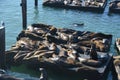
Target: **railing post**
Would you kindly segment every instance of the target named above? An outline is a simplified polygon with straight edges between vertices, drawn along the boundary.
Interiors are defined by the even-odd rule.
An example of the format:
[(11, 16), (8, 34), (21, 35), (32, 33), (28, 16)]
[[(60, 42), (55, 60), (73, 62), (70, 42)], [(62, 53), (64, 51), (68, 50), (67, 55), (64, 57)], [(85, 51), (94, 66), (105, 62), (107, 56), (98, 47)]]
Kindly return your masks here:
[(6, 69), (5, 62), (6, 62), (5, 59), (5, 26), (4, 22), (1, 21), (0, 32), (0, 68), (2, 69)]
[(27, 0), (21, 0), (22, 13), (22, 17), (23, 29), (26, 29), (27, 27)]
[(38, 5), (38, 0), (35, 0), (35, 7), (39, 6)]

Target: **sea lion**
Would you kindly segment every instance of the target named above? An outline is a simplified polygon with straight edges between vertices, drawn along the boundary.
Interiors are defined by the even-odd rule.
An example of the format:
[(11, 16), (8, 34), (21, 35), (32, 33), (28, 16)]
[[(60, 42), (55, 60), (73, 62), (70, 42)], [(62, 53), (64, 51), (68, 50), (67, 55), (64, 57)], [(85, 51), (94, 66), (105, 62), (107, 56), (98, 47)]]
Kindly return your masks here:
[(69, 39), (67, 34), (63, 33), (58, 33), (58, 35), (61, 40), (68, 41)]
[(84, 25), (84, 23), (73, 23), (73, 26), (78, 27), (83, 27)]
[(72, 57), (67, 57), (66, 63), (67, 62), (69, 64), (75, 64), (75, 59), (71, 58)]
[(21, 64), (23, 62), (24, 58), (25, 57), (30, 53), (32, 52), (26, 51), (20, 51), (12, 58), (14, 58), (15, 66), (17, 64)]
[(31, 26), (43, 29), (50, 28), (51, 25), (49, 25), (38, 23), (40, 24), (32, 24)]
[(25, 30), (23, 30), (18, 34), (17, 39), (17, 41), (21, 39), (23, 37), (25, 37)]
[(49, 50), (49, 48), (48, 47), (44, 45), (40, 45), (38, 49), (39, 50)]
[(33, 44), (34, 41), (33, 41), (28, 38), (21, 38), (21, 39), (17, 41), (15, 45), (11, 47), (13, 48), (10, 49), (15, 50), (33, 50), (35, 46), (33, 46), (34, 42)]
[(28, 26), (26, 30), (26, 31), (33, 32), (34, 32), (34, 28), (32, 26)]
[(51, 45), (50, 43), (49, 50), (54, 50), (55, 51), (57, 47), (55, 43), (52, 43)]
[(33, 32), (31, 32), (23, 30), (24, 31), (20, 31), (22, 32), (18, 35), (17, 40), (19, 40), (23, 37), (27, 37), (33, 40), (41, 40), (39, 41), (45, 40), (40, 36), (38, 35)]
[(57, 30), (55, 27), (51, 27), (49, 33), (51, 33), (53, 35), (58, 35), (56, 34)]
[(114, 61), (114, 65), (120, 65), (120, 60), (119, 59), (115, 59)]
[(96, 49), (96, 48), (95, 44), (93, 44), (91, 45), (90, 54), (90, 58), (94, 60), (98, 60)]
[(64, 29), (58, 29), (58, 32), (66, 34), (72, 34), (76, 31), (72, 29), (62, 28)]

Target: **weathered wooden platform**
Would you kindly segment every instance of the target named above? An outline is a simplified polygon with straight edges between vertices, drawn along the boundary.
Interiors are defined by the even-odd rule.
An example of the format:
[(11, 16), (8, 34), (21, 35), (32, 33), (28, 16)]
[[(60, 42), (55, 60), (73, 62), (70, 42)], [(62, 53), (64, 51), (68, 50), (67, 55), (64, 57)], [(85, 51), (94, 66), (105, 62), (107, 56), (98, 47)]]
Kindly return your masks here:
[(120, 13), (120, 0), (116, 0), (109, 3), (109, 12), (112, 13)]
[[(18, 35), (16, 44), (11, 47), (11, 50), (6, 51), (6, 60), (8, 64), (13, 65), (18, 65), (25, 64), (34, 69), (39, 69), (39, 67), (43, 67), (44, 68), (53, 70), (53, 71), (65, 73), (71, 75), (79, 75), (80, 78), (91, 80), (97, 80), (101, 79), (104, 80), (106, 74), (107, 75), (108, 74), (110, 66), (111, 66), (112, 59), (112, 55), (105, 52), (108, 52), (111, 44), (112, 39), (112, 35), (100, 33), (96, 33), (88, 31), (78, 31), (70, 29), (65, 29), (67, 28), (62, 29), (58, 29), (52, 26), (53, 25), (37, 24), (32, 24), (31, 26), (27, 26), (29, 27), (25, 30), (21, 31), (22, 32)], [(89, 52), (92, 51), (91, 46), (91, 45), (91, 44), (95, 44), (93, 52)]]
[[(92, 3), (98, 3), (94, 5), (84, 5), (83, 7), (82, 2), (77, 2), (76, 5), (73, 5), (72, 2), (71, 2), (67, 4), (63, 4), (65, 3), (61, 1), (63, 0), (59, 1), (51, 1), (47, 0), (43, 2), (43, 5), (46, 6), (60, 8), (70, 9), (79, 10), (86, 11), (97, 12), (101, 13), (105, 11), (104, 10), (107, 4), (107, 0), (103, 0), (103, 2), (102, 2), (98, 0), (98, 2), (93, 2), (95, 1), (91, 2), (93, 1), (89, 2), (85, 1), (85, 3), (89, 3), (87, 4)], [(84, 1), (85, 0), (83, 0), (83, 1)], [(68, 1), (68, 2), (69, 2), (70, 1)], [(100, 5), (97, 5), (98, 4)], [(66, 0), (66, 1), (67, 1), (67, 0)]]

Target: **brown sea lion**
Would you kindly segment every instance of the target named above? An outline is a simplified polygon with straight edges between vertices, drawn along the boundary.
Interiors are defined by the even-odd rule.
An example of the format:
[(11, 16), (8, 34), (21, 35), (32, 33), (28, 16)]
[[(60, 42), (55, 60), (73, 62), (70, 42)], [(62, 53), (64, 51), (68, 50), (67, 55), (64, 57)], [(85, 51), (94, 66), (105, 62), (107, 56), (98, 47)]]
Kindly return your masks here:
[(50, 28), (51, 25), (49, 25), (38, 23), (40, 24), (32, 24), (31, 26), (44, 29), (49, 28)]
[(59, 33), (61, 32), (58, 33), (59, 39), (66, 41), (70, 40), (69, 39), (68, 35), (64, 33)]
[(109, 50), (109, 46), (103, 43), (102, 40), (95, 40), (94, 43), (96, 46), (96, 48), (97, 50), (102, 52), (107, 51)]
[(94, 44), (91, 45), (90, 54), (90, 58), (94, 60), (98, 60), (98, 58), (96, 50), (96, 45)]
[[(14, 62), (17, 64), (21, 64), (25, 56), (26, 57), (28, 54), (33, 54), (33, 52), (27, 51), (19, 51), (14, 57)], [(30, 56), (32, 55), (28, 55)]]
[(11, 47), (13, 48), (10, 49), (15, 50), (15, 49), (22, 50), (32, 50), (37, 47), (36, 42), (37, 41), (33, 41), (28, 38), (21, 38), (21, 39), (17, 41), (15, 45)]
[(23, 37), (27, 37), (33, 40), (41, 40), (39, 41), (45, 40), (40, 36), (38, 35), (33, 32), (31, 32), (23, 30), (24, 31), (20, 31), (22, 32), (18, 35), (17, 40), (19, 40)]
[(109, 35), (101, 33), (96, 33), (91, 35), (92, 38), (99, 37), (109, 39), (113, 38), (112, 37), (112, 35)]
[(120, 65), (120, 60), (119, 59), (115, 59), (114, 61), (114, 65)]
[(67, 62), (69, 64), (75, 64), (75, 59), (71, 58), (72, 57), (67, 57), (66, 63)]
[(72, 34), (76, 31), (72, 29), (62, 28), (64, 29), (58, 29), (58, 32), (68, 34)]

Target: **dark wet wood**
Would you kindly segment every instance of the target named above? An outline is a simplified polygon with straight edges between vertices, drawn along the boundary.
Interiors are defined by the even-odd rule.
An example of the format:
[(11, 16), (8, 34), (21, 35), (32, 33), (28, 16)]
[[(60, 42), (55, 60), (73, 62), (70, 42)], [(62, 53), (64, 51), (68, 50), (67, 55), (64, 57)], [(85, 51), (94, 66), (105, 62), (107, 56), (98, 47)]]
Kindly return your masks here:
[(22, 13), (22, 17), (23, 29), (26, 29), (27, 25), (27, 0), (21, 0)]
[(5, 69), (5, 27), (0, 27), (0, 68)]

